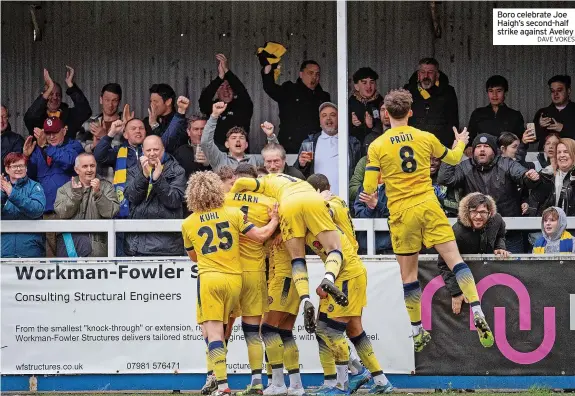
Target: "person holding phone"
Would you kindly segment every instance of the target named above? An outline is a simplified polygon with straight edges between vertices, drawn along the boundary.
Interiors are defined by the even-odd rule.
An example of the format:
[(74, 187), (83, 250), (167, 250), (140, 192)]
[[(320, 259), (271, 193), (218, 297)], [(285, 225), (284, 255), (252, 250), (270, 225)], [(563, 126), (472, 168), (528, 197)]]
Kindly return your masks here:
[(538, 147), (539, 151), (543, 150), (545, 142), (545, 137), (550, 133), (555, 133), (559, 134), (560, 138), (568, 138), (575, 139), (575, 104), (570, 100), (571, 88), (571, 77), (567, 75), (554, 75), (548, 82), (552, 102), (549, 106), (539, 109), (534, 117), (533, 121), (535, 125), (536, 135), (536, 139), (539, 143)]

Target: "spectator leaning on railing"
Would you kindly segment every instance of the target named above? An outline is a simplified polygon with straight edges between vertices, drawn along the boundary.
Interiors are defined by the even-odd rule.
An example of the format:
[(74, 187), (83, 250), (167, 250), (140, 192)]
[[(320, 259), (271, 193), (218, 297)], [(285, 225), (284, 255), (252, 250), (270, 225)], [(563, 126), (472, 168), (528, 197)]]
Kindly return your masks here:
[[(161, 139), (157, 136), (149, 136), (144, 140), (143, 147), (144, 156), (140, 157), (139, 163), (131, 167), (128, 171), (125, 193), (126, 198), (130, 204), (130, 219), (139, 219), (143, 220), (156, 219), (183, 219), (183, 204), (186, 185), (185, 173), (183, 169), (171, 155), (165, 152)], [(183, 242), (180, 233), (162, 233), (149, 232), (145, 233), (125, 233), (124, 253), (129, 256), (179, 256), (184, 254)]]
[[(45, 198), (44, 191), (41, 185), (27, 176), (26, 157), (21, 153), (8, 153), (3, 161), (8, 177), (2, 175), (1, 184), (1, 208), (2, 220), (30, 220), (41, 219), (45, 206)], [(1, 256), (5, 258), (45, 257), (45, 242), (43, 234), (21, 233), (2, 233)]]
[[(458, 221), (452, 226), (455, 236), (457, 245), (461, 254), (495, 254), (505, 258), (511, 253), (506, 250), (505, 237), (505, 222), (497, 210), (495, 202), (492, 197), (479, 193), (472, 193), (462, 198), (459, 207)], [(452, 296), (452, 309), (455, 314), (459, 314), (464, 297), (454, 274), (448, 267), (443, 258), (439, 255), (438, 266), (447, 288)]]
[[(96, 161), (93, 155), (88, 153), (82, 153), (76, 157), (74, 168), (78, 176), (72, 177), (71, 180), (58, 189), (54, 209), (59, 218), (64, 219), (80, 220), (111, 219), (118, 213), (120, 206), (113, 185), (106, 180), (97, 179), (96, 168)], [(70, 233), (66, 232), (57, 235), (57, 257), (107, 257), (107, 233)]]

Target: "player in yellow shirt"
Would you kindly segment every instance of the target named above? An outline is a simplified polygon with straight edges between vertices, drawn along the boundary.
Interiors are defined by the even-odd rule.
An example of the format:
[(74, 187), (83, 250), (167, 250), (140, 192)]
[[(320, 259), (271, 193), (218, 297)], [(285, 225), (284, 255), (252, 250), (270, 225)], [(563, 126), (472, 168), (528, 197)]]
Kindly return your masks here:
[(194, 213), (184, 220), (182, 226), (182, 233), (185, 247), (192, 261), (197, 262), (198, 268), (198, 322), (203, 325), (208, 341), (208, 352), (212, 367), (218, 381), (218, 389), (213, 392), (213, 396), (223, 396), (231, 394), (227, 381), (226, 358), (226, 350), (224, 344), (224, 326), (228, 321), (231, 310), (238, 304), (242, 287), (242, 268), (240, 262), (240, 233), (251, 239), (263, 243), (268, 239), (277, 227), (279, 221), (276, 208), (270, 210), (271, 221), (263, 227), (258, 227), (246, 220), (243, 212), (236, 208), (224, 207), (224, 194), (222, 181), (215, 173), (207, 171), (193, 174), (189, 179), (186, 194), (187, 208)]
[(364, 181), (363, 185), (365, 194), (375, 194), (378, 184), (379, 173), (386, 186), (386, 192), (390, 214), (389, 225), (393, 249), (401, 268), (405, 302), (411, 320), (415, 351), (419, 353), (432, 337), (421, 327), (421, 289), (418, 279), (418, 255), (423, 243), (428, 248), (434, 247), (454, 273), (458, 283), (473, 311), (475, 324), (481, 344), (485, 347), (491, 347), (495, 341), (482, 311), (474, 279), (469, 267), (464, 263), (457, 246), (452, 228), (435, 195), (430, 176), (430, 158), (433, 156), (451, 165), (458, 164), (470, 136), (465, 128), (461, 134), (454, 128), (455, 138), (454, 149), (450, 150), (441, 144), (433, 134), (408, 126), (408, 120), (411, 115), (412, 96), (408, 91), (401, 89), (392, 91), (384, 97), (385, 112), (389, 117), (392, 127), (374, 141), (369, 147)]
[[(263, 315), (267, 310), (268, 301), (266, 271), (266, 254), (263, 244), (240, 235), (240, 261), (243, 269), (242, 278), (242, 290), (239, 303), (242, 320), (242, 328), (247, 346), (249, 363), (252, 374), (251, 383), (241, 395), (259, 394), (263, 393), (262, 374), (262, 364), (264, 352), (262, 342), (260, 338), (260, 325)], [(257, 178), (256, 168), (246, 163), (241, 163), (234, 169), (227, 166), (221, 167), (217, 172), (224, 185), (224, 189), (226, 193), (224, 205), (228, 207), (234, 207), (239, 209), (247, 216), (247, 220), (257, 226), (262, 226), (270, 222), (268, 211), (278, 203), (274, 199), (259, 193), (250, 192), (234, 193), (228, 192), (237, 177), (248, 177)]]
[(281, 173), (267, 175), (257, 179), (249, 178), (241, 178), (237, 179), (231, 191), (235, 192), (250, 191), (258, 192), (276, 199), (279, 203), (280, 226), (283, 240), (292, 260), (292, 277), (301, 300), (304, 302), (304, 324), (307, 331), (311, 333), (315, 332), (315, 310), (309, 296), (309, 282), (305, 258), (305, 236), (308, 230), (322, 242), (328, 252), (328, 257), (325, 276), (320, 284), (323, 290), (332, 295), (337, 303), (344, 306), (348, 304), (348, 299), (334, 284), (340, 269), (343, 258), (339, 233), (330, 215), (324, 199), (305, 181)]

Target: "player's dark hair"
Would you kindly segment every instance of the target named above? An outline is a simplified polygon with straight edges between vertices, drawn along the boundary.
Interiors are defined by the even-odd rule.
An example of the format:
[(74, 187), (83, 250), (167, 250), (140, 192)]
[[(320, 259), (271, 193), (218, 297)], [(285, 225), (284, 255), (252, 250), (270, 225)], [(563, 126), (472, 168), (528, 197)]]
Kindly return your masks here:
[(498, 139), (498, 147), (502, 147), (506, 148), (514, 142), (519, 140), (519, 138), (514, 134), (510, 132), (502, 132)]
[(172, 99), (172, 109), (175, 110), (176, 102), (176, 95), (174, 89), (170, 85), (163, 83), (155, 84), (150, 87), (149, 91), (150, 95), (155, 93), (162, 97), (162, 99), (165, 103), (168, 99)]
[(425, 57), (427, 58), (423, 58), (419, 61), (418, 65), (434, 65), (439, 71), (439, 64), (437, 60), (435, 58), (431, 57)]
[(506, 78), (500, 75), (495, 75), (490, 77), (489, 77), (487, 81), (486, 82), (486, 91), (487, 91), (491, 88), (502, 87), (505, 93), (506, 92), (508, 91), (508, 82)]
[(307, 178), (307, 182), (312, 185), (313, 188), (322, 192), (330, 189), (330, 184), (328, 179), (325, 175), (317, 173), (312, 175)]
[(309, 65), (315, 65), (319, 68), (320, 66), (316, 61), (312, 60), (306, 60), (302, 62), (300, 66), (300, 72), (305, 70), (305, 68)]
[(122, 99), (122, 89), (120, 85), (116, 83), (109, 83), (105, 85), (104, 85), (101, 91), (101, 96), (103, 96), (105, 92), (109, 92), (118, 95), (120, 100)]
[(240, 177), (246, 177), (257, 178), (258, 176), (257, 170), (254, 166), (247, 163), (240, 163), (236, 168), (234, 171), (234, 175)]
[(258, 176), (266, 175), (270, 173), (269, 172), (265, 167), (266, 166), (260, 166), (258, 167), (257, 168), (257, 172)]
[(235, 172), (233, 168), (229, 166), (221, 166), (216, 173), (220, 178), (223, 181), (229, 180), (234, 178), (235, 174)]
[(397, 119), (401, 119), (405, 118), (408, 114), (411, 108), (413, 101), (412, 96), (410, 92), (404, 89), (399, 89), (395, 90), (391, 90), (385, 97), (384, 100), (384, 104), (387, 111), (392, 118)]
[(571, 87), (571, 77), (568, 75), (556, 75), (554, 76), (548, 80), (549, 87), (552, 83), (557, 82), (563, 83), (565, 85), (566, 89), (570, 89)]

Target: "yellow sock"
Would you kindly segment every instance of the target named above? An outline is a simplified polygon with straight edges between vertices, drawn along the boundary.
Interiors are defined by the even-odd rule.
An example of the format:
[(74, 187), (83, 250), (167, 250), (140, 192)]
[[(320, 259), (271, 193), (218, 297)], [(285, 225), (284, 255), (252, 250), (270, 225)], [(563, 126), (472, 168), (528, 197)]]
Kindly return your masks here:
[(209, 351), (208, 347), (209, 343), (207, 338), (205, 338), (206, 346), (206, 351), (205, 349), (206, 355), (207, 371), (207, 375), (209, 375), (213, 374), (213, 368), (211, 360), (209, 355)]
[(476, 286), (473, 275), (467, 264), (462, 262), (454, 266), (452, 271), (455, 275), (458, 284), (465, 297), (466, 297), (470, 305), (479, 305), (479, 298)]
[(333, 282), (335, 282), (335, 280), (339, 274), (341, 269), (343, 258), (342, 253), (338, 250), (334, 250), (329, 252), (326, 259), (325, 263), (326, 277)]
[[(259, 374), (260, 384), (261, 382), (261, 376), (263, 365), (263, 345), (259, 335), (259, 325), (255, 325), (244, 323), (242, 321), (242, 328), (246, 342), (247, 346), (248, 353), (248, 357), (250, 368), (252, 372), (252, 376)], [(257, 380), (256, 383), (252, 380), (252, 385), (258, 385)]]
[(289, 374), (293, 374), (299, 371), (299, 350), (297, 345), (293, 337), (293, 331), (280, 329), (280, 335), (283, 343), (284, 349), (283, 359), (284, 365)]
[(337, 383), (336, 387), (343, 390), (347, 391), (349, 383), (348, 374), (349, 352), (349, 348), (345, 336), (345, 332), (347, 325), (346, 323), (336, 321), (331, 319), (327, 319), (327, 329), (326, 327), (327, 335), (326, 341), (332, 352), (334, 357), (336, 369)]
[(413, 326), (421, 324), (421, 300), (422, 292), (419, 281), (416, 281), (403, 285), (404, 293), (404, 299), (405, 303), (411, 323)]
[(271, 326), (265, 323), (261, 327), (262, 337), (265, 347), (269, 363), (273, 369), (278, 368), (283, 368), (283, 364), (284, 346), (281, 337), (279, 333), (280, 330), (276, 327)]
[(362, 332), (360, 335), (349, 339), (353, 343), (361, 361), (370, 372), (375, 381), (376, 377), (383, 374), (383, 372), (374, 352), (372, 345), (370, 341), (365, 332)]
[(213, 341), (209, 343), (209, 354), (213, 369), (217, 379), (219, 388), (225, 386), (227, 389), (227, 373), (226, 356), (226, 352), (223, 341)]
[(316, 338), (318, 343), (320, 363), (323, 369), (324, 375), (324, 385), (336, 386), (336, 368), (334, 356), (326, 341), (327, 335), (327, 323), (322, 319), (327, 319), (326, 313), (321, 313), (317, 323), (316, 332)]
[(305, 259), (301, 258), (297, 258), (292, 260), (292, 278), (294, 282), (297, 291), (300, 297), (300, 300), (309, 299), (309, 281), (306, 263)]

